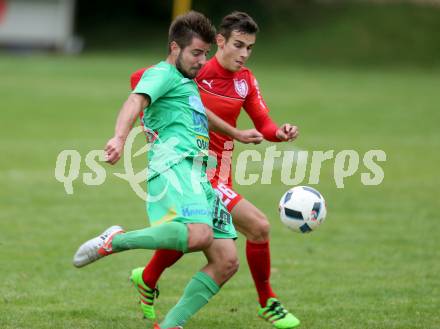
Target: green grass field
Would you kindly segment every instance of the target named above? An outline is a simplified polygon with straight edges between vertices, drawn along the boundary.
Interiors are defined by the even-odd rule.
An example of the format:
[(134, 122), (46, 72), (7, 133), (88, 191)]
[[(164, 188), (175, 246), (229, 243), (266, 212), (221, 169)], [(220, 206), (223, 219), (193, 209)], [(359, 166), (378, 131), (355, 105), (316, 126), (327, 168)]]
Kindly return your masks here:
[[(440, 286), (438, 193), (439, 183), (438, 171), (440, 138), (440, 123), (440, 69), (394, 68), (326, 68), (282, 63), (264, 64), (251, 62), (275, 121), (292, 121), (301, 127), (301, 137), (294, 145), (307, 151), (356, 149), (361, 156), (370, 149), (383, 149), (387, 155), (387, 161), (380, 164), (386, 174), (380, 186), (363, 186), (360, 173), (369, 171), (361, 164), (354, 176), (345, 179), (345, 189), (338, 189), (333, 178), (334, 159), (323, 163), (318, 188), (328, 200), (328, 218), (320, 230), (308, 235), (295, 234), (284, 228), (278, 218), (277, 207), (279, 199), (288, 187), (280, 183), (279, 166), (270, 185), (236, 186), (238, 190), (267, 214), (272, 223), (272, 283), (282, 302), (302, 320), (302, 328), (341, 329), (439, 328)], [(144, 204), (126, 183), (111, 173), (124, 171), (122, 163), (108, 169), (105, 184), (98, 186), (86, 186), (82, 181), (82, 174), (88, 172), (83, 159), (89, 150), (102, 148), (112, 133), (116, 114), (128, 92), (128, 76), (131, 71), (154, 62), (160, 58), (100, 55), (20, 57), (0, 55), (0, 232), (0, 328), (88, 328), (146, 328), (147, 324), (141, 318), (134, 289), (126, 282), (130, 269), (144, 264), (152, 253), (147, 251), (134, 251), (112, 256), (80, 271), (71, 265), (72, 256), (79, 244), (111, 224), (121, 223), (129, 230), (146, 226)], [(256, 296), (244, 256), (244, 238), (238, 240), (241, 268), (215, 299), (189, 322), (185, 329), (232, 329), (271, 328), (256, 316)], [(161, 294), (156, 305), (161, 317), (175, 303), (185, 284), (203, 262), (201, 254), (190, 254), (165, 273), (160, 284)], [(73, 183), (74, 195), (67, 195), (62, 184), (53, 178), (57, 154), (64, 149), (77, 149), (82, 155), (80, 177)], [(241, 128), (249, 127), (249, 120), (242, 119)], [(288, 150), (292, 145), (278, 145), (278, 150)], [(259, 168), (254, 164), (248, 172), (258, 172)], [(262, 151), (269, 143), (254, 148)], [(309, 170), (303, 184), (308, 184)]]

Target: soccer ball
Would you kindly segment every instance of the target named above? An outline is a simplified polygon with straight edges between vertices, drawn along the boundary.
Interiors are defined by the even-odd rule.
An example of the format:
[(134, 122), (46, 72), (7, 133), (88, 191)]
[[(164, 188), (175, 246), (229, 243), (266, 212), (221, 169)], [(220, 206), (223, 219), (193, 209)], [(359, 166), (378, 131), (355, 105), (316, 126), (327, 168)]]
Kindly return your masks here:
[(298, 186), (288, 190), (281, 198), (279, 206), (280, 217), (283, 224), (293, 231), (300, 233), (308, 233), (316, 230), (325, 219), (327, 213), (325, 200), (319, 192), (311, 187), (303, 186)]

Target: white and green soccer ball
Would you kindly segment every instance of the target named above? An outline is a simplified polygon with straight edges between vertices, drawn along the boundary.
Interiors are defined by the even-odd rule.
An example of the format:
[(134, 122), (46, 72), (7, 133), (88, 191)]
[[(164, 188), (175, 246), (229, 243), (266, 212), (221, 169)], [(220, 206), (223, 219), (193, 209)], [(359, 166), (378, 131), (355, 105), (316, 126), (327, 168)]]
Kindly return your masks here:
[(315, 230), (324, 222), (327, 213), (326, 204), (324, 198), (317, 190), (307, 186), (297, 186), (290, 189), (282, 196), (279, 206), (280, 217), (283, 224), (293, 231), (300, 233), (308, 233)]

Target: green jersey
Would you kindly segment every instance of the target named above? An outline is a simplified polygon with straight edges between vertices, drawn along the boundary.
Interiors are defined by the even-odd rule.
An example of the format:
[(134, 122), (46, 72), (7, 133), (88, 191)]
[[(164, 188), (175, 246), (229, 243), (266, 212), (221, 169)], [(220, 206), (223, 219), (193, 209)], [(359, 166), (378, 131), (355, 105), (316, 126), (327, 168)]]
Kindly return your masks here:
[(183, 76), (176, 67), (163, 61), (151, 67), (144, 72), (133, 93), (145, 94), (150, 97), (150, 105), (144, 109), (141, 121), (150, 143), (148, 154), (149, 159), (147, 181), (165, 171), (186, 158), (202, 157), (207, 161), (209, 141), (208, 124), (205, 109), (201, 101), (197, 86), (194, 81)]

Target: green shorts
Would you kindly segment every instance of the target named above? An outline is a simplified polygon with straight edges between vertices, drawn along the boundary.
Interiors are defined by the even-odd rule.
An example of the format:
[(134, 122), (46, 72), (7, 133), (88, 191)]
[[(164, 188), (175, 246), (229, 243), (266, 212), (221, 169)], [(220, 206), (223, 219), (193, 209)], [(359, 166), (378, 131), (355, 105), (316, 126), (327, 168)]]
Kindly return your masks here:
[(151, 226), (155, 226), (166, 222), (173, 221), (185, 223), (201, 223), (206, 224), (213, 228), (214, 238), (221, 239), (233, 239), (237, 238), (236, 230), (232, 222), (232, 217), (207, 179), (205, 165), (200, 163), (196, 164), (192, 159), (186, 159), (157, 176), (156, 176), (147, 181), (147, 212)]

